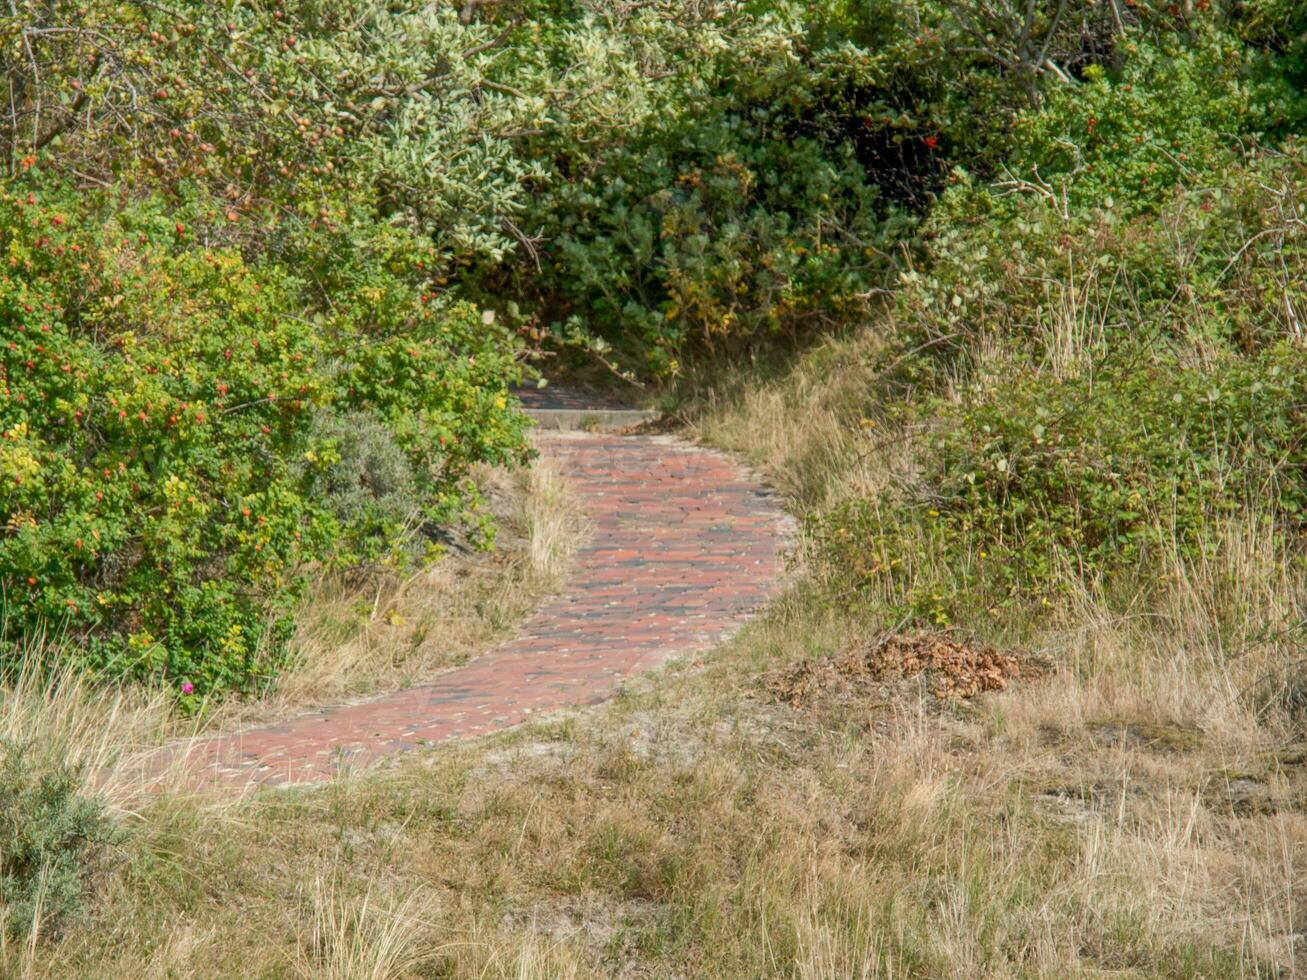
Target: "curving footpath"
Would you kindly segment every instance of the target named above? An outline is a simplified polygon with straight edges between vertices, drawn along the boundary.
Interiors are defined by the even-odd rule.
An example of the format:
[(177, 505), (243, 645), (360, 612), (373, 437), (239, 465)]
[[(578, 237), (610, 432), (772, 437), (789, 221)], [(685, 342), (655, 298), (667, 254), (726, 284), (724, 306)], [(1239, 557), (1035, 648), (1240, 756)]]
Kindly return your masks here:
[(777, 500), (742, 467), (722, 455), (663, 436), (538, 432), (534, 438), (542, 454), (554, 459), (584, 505), (595, 530), (592, 538), (578, 553), (566, 591), (533, 614), (515, 639), (462, 667), (440, 674), (430, 683), (368, 701), (325, 709), (276, 724), (195, 742), (183, 751), (206, 779), (275, 786), (315, 783), (394, 754), (447, 740), (471, 737), (514, 726), (531, 716), (611, 697), (630, 674), (653, 667), (673, 655), (701, 650), (724, 638), (776, 589), (781, 574), (785, 518)]

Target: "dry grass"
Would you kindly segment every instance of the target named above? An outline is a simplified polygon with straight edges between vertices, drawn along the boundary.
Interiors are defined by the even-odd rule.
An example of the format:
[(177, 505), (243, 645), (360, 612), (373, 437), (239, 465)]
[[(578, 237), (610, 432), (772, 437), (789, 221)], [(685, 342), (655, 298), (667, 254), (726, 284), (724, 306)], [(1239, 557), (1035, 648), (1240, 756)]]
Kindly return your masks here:
[(171, 730), (166, 697), (161, 693), (98, 685), (67, 658), (60, 656), (58, 645), (43, 638), (33, 638), (10, 681), (0, 687), (0, 740), (7, 742), (33, 742), (47, 757), (66, 761), (71, 767), (84, 769), (88, 775), (107, 770), (127, 751), (154, 744)]
[(128, 764), (135, 756), (151, 753), (161, 743), (194, 734), (195, 723), (174, 714), (171, 692), (143, 687), (128, 688), (99, 682), (77, 667), (75, 659), (66, 655), (56, 640), (38, 636), (30, 640), (8, 680), (0, 685), (0, 743), (26, 746), (40, 768), (63, 764), (79, 773), (83, 792), (99, 794), (121, 818), (134, 818), (137, 809), (148, 805), (161, 791), (180, 792), (187, 781), (182, 771), (156, 771), (147, 782)]
[[(11, 747), (21, 747), (24, 763), (43, 788), (55, 772), (71, 771), (82, 797), (95, 797), (124, 834), (138, 845), (158, 846), (155, 856), (161, 861), (170, 860), (166, 845), (182, 826), (192, 830), (201, 823), (207, 833), (222, 834), (243, 819), (232, 800), (197, 795), (183, 761), (145, 771), (134, 764), (138, 758), (153, 757), (159, 745), (194, 733), (195, 722), (176, 716), (170, 691), (102, 684), (86, 674), (53, 638), (33, 637), (0, 688), (0, 741), (7, 755)], [(27, 978), (45, 973), (52, 938), (39, 911), (25, 936), (0, 931), (0, 976)], [(58, 820), (54, 792), (40, 788), (34, 797), (9, 797), (11, 783), (6, 783), (0, 802), (7, 832), (22, 834), (29, 839), (50, 838), (50, 821)], [(131, 849), (119, 846), (110, 856), (110, 874), (96, 874), (92, 886), (103, 895), (120, 895), (131, 886), (130, 878), (117, 873), (135, 856)], [(0, 930), (11, 915), (4, 894), (0, 893)], [(0, 849), (6, 876), (20, 873), (4, 850)], [(72, 826), (57, 824), (71, 842), (80, 831)], [(39, 869), (40, 890), (45, 890), (49, 866)]]
[(319, 877), (313, 881), (309, 901), (311, 911), (306, 930), (306, 941), (298, 951), (295, 966), (297, 974), (309, 980), (391, 980), (409, 975), (411, 971), (431, 959), (435, 950), (424, 945), (421, 914), (426, 904), (425, 896), (415, 889), (399, 901), (388, 901), (368, 891), (359, 898), (343, 892), (336, 883)]
[[(195, 880), (142, 879), (109, 893), (92, 926), (65, 939), (41, 963), (40, 976), (136, 975), (148, 950), (176, 976), (261, 976), (289, 959), (311, 976), (341, 976), (339, 963), (366, 972), (382, 950), (398, 945), (399, 976), (497, 977), (634, 976), (1067, 976), (1099, 974), (1201, 976), (1294, 975), (1307, 824), (1263, 734), (1202, 728), (1211, 711), (1200, 695), (1233, 679), (1195, 673), (1161, 648), (1152, 629), (1106, 617), (1049, 635), (1049, 648), (1069, 665), (1050, 677), (957, 708), (926, 697), (790, 708), (769, 702), (759, 675), (777, 664), (839, 650), (851, 625), (794, 595), (709, 662), (685, 666), (596, 713), (410, 759), (394, 773), (340, 783), (309, 797), (264, 797), (216, 834), (168, 838)], [(1113, 679), (1113, 667), (1143, 656), (1156, 679), (1148, 690)], [(1266, 789), (1251, 807), (1231, 787), (1240, 778)], [(148, 869), (152, 844), (136, 843), (135, 862)], [(361, 926), (362, 909), (383, 909)]]
[[(204, 884), (119, 894), (88, 932), (67, 938), (39, 976), (124, 975), (144, 949), (164, 949), (176, 976), (259, 975), (289, 957), (311, 976), (341, 976), (337, 965), (390, 947), (383, 930), (399, 929), (405, 954), (427, 957), (402, 976), (496, 977), (615, 976), (1068, 976), (1097, 974), (1201, 976), (1293, 975), (1307, 823), (1286, 792), (1246, 809), (1228, 791), (1232, 771), (1274, 789), (1277, 765), (1259, 741), (1207, 733), (1193, 709), (1154, 722), (1147, 695), (1107, 681), (1107, 666), (1143, 649), (1122, 623), (1107, 621), (1065, 635), (1066, 653), (1084, 666), (959, 708), (921, 699), (791, 709), (767, 702), (756, 674), (761, 668), (842, 646), (848, 624), (813, 612), (795, 596), (712, 661), (648, 684), (598, 714), (412, 759), (394, 773), (343, 783), (306, 799), (272, 798), (253, 804), (247, 820), (185, 844), (184, 859)], [(1190, 681), (1158, 658), (1159, 688)], [(362, 908), (382, 908), (368, 927), (357, 924)]]
[(882, 439), (883, 419), (878, 398), (884, 366), (878, 358), (884, 346), (882, 333), (864, 330), (846, 337), (827, 339), (805, 355), (798, 365), (761, 384), (747, 370), (723, 368), (726, 375), (703, 389), (687, 425), (690, 436), (738, 454), (766, 474), (771, 482), (800, 510), (822, 508), (852, 493), (874, 494), (883, 488), (888, 458), (906, 464), (904, 441)]
[[(638, 682), (615, 703), (473, 743), (407, 757), (393, 771), (343, 781), (310, 794), (269, 794), (244, 803), (211, 831), (176, 806), (144, 820), (86, 925), (41, 949), (25, 966), (33, 977), (375, 976), (472, 978), (639, 977), (1290, 977), (1306, 974), (1307, 779), (1302, 731), (1303, 675), (1295, 631), (1307, 615), (1305, 570), (1256, 514), (1221, 524), (1223, 547), (1203, 561), (1159, 560), (1163, 582), (1133, 607), (1086, 590), (1036, 620), (1003, 614), (988, 624), (995, 645), (1014, 642), (1055, 668), (960, 704), (935, 698), (925, 684), (786, 705), (771, 695), (767, 680), (792, 663), (841, 654), (880, 629), (875, 595), (861, 616), (824, 605), (815, 573), (722, 649)], [(868, 455), (862, 417), (879, 418), (864, 385), (873, 337), (830, 341), (763, 393), (739, 389), (700, 417), (695, 430), (720, 445), (741, 447), (806, 507), (895, 479), (899, 449)], [(932, 562), (966, 557), (922, 555), (904, 574), (936, 575)]]

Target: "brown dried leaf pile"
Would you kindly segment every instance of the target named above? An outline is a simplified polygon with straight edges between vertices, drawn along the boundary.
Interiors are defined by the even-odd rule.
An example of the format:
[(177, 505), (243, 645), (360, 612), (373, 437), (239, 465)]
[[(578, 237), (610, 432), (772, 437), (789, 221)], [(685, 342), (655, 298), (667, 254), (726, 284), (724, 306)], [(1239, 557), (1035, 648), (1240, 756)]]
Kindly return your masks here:
[[(963, 700), (983, 692), (1005, 689), (1012, 680), (1023, 676), (1022, 664), (1016, 657), (987, 645), (961, 641), (939, 632), (923, 631), (904, 634), (884, 633), (868, 644), (857, 646), (840, 655), (796, 664), (776, 674), (767, 685), (775, 698), (799, 708), (819, 695), (846, 695), (869, 683), (927, 674), (934, 696), (944, 700)], [(1026, 664), (1026, 675), (1036, 672), (1031, 664)]]

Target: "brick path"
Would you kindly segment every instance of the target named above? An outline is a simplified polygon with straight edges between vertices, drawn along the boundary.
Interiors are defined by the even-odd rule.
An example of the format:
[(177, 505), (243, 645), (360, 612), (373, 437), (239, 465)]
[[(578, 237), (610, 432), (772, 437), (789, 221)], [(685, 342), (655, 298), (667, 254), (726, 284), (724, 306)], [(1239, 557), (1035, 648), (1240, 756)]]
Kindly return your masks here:
[(437, 676), (431, 683), (360, 703), (334, 707), (276, 724), (194, 743), (188, 751), (206, 777), (279, 786), (324, 781), (341, 771), (431, 743), (470, 737), (516, 725), (530, 716), (569, 706), (594, 703), (615, 694), (625, 676), (658, 665), (671, 655), (709, 647), (740, 624), (774, 590), (780, 574), (783, 515), (775, 499), (744, 470), (724, 456), (662, 436), (628, 436), (543, 432), (535, 434), (541, 453), (554, 458), (584, 504), (595, 530), (592, 540), (579, 550), (567, 589), (528, 620), (517, 638), (464, 666)]

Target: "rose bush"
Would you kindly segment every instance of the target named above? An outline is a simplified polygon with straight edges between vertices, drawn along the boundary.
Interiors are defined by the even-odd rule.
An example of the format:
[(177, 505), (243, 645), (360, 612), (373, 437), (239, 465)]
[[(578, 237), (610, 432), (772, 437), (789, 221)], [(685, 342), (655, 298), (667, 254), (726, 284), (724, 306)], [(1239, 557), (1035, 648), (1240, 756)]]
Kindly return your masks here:
[[(126, 202), (36, 186), (9, 190), (0, 200), (0, 514), (0, 580), (10, 636), (54, 625), (74, 637), (88, 664), (116, 675), (159, 676), (190, 684), (190, 698), (221, 690), (249, 690), (271, 677), (281, 657), (303, 571), (321, 564), (420, 560), (423, 549), (401, 530), (459, 521), (477, 502), (465, 476), (473, 462), (510, 460), (522, 452), (520, 420), (505, 396), (516, 365), (511, 341), (468, 307), (438, 303), (397, 275), (377, 270), (337, 296), (335, 313), (306, 309), (303, 284), (277, 265), (247, 262), (234, 250), (196, 246), (184, 213), (153, 200)], [(370, 419), (391, 438), (410, 475), (404, 500), (384, 502), (364, 486), (354, 508), (342, 511), (314, 489), (322, 474), (342, 466), (340, 440), (315, 421), (331, 411)]]

